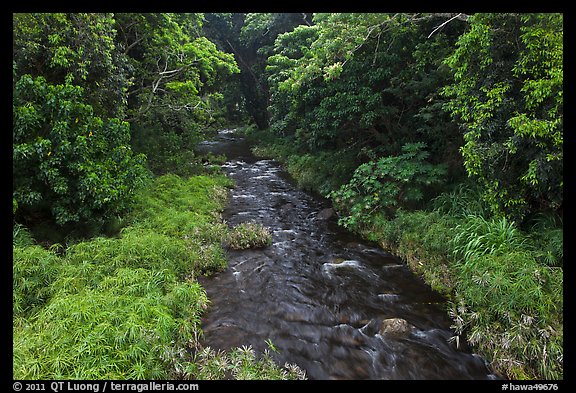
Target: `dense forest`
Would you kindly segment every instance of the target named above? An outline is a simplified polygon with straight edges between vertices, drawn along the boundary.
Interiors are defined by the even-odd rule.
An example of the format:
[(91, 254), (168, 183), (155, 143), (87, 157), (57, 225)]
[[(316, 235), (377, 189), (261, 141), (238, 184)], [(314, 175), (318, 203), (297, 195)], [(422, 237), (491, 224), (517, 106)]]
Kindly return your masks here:
[(446, 296), (455, 334), (488, 359), (499, 374), (512, 379), (563, 379), (563, 14), (363, 13), (116, 13), (30, 13), (13, 15), (13, 373), (15, 379), (220, 379), (224, 377), (268, 379), (303, 378), (298, 365), (277, 366), (268, 352), (260, 357), (245, 347), (226, 353), (198, 349), (201, 316), (210, 303), (197, 277), (226, 269), (226, 250), (240, 231), (228, 228), (221, 217), (232, 182), (216, 169), (224, 158), (200, 154), (194, 148), (224, 126), (237, 128), (253, 143), (256, 156), (279, 160), (301, 187), (331, 201), (340, 225), (398, 255), (434, 289)]

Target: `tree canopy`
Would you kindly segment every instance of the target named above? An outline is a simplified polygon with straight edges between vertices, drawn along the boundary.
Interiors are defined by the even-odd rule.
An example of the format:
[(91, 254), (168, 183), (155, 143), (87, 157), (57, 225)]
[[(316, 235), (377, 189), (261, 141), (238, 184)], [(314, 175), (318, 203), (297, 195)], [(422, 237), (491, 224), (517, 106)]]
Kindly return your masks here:
[(145, 166), (156, 172), (186, 166), (182, 160), (190, 158), (194, 144), (203, 139), (203, 131), (208, 124), (216, 122), (222, 117), (222, 95), (220, 91), (229, 76), (239, 71), (233, 56), (218, 49), (202, 32), (203, 14), (165, 14), (31, 13), (14, 15), (13, 62), (13, 88), (14, 204), (16, 214), (23, 220), (51, 219), (60, 224), (106, 220), (126, 210), (134, 189), (147, 177)]

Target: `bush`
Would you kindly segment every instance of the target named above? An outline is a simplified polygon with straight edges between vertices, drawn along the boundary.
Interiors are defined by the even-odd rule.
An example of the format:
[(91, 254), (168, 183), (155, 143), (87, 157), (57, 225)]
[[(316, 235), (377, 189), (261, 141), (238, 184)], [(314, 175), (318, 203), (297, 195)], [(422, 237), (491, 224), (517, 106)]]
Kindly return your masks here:
[(47, 216), (60, 225), (72, 222), (103, 222), (127, 210), (134, 193), (145, 177), (144, 156), (133, 154), (129, 146), (130, 132), (128, 123), (113, 118), (105, 120), (94, 115), (91, 106), (84, 103), (83, 89), (72, 84), (69, 77), (62, 85), (51, 85), (42, 77), (33, 78), (25, 74), (15, 83), (13, 99), (13, 195), (18, 207), (16, 214), (33, 221), (40, 216)]
[(376, 213), (382, 212), (392, 217), (397, 207), (407, 207), (423, 199), (425, 187), (439, 183), (446, 172), (446, 167), (442, 165), (436, 165), (425, 162), (429, 154), (422, 149), (426, 146), (422, 143), (411, 143), (403, 146), (401, 155), (384, 157), (359, 166), (349, 182), (329, 195), (338, 209), (346, 215), (339, 220), (340, 224), (347, 228), (354, 227), (356, 222), (369, 220), (369, 217)]

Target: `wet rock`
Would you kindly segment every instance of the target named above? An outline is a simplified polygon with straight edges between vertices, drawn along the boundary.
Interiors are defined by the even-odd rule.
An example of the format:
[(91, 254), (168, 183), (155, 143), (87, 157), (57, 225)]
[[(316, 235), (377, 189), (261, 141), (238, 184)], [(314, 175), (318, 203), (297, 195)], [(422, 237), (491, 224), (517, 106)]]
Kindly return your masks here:
[(383, 336), (397, 338), (403, 338), (409, 336), (413, 327), (413, 326), (404, 319), (400, 318), (390, 318), (383, 320), (379, 330), (379, 333)]
[(335, 212), (333, 208), (327, 208), (322, 210), (316, 215), (316, 219), (321, 220), (328, 220), (334, 216), (335, 214)]

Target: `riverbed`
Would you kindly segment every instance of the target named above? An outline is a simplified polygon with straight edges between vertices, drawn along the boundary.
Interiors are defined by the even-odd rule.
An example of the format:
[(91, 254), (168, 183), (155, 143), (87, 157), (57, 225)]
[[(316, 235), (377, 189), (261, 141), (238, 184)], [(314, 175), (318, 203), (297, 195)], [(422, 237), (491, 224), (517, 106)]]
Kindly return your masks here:
[(277, 162), (254, 158), (247, 142), (233, 130), (221, 130), (216, 138), (199, 145), (200, 152), (226, 155), (227, 160), (221, 167), (235, 182), (224, 217), (229, 226), (251, 221), (264, 225), (272, 232), (273, 244), (267, 248), (227, 252), (229, 265), (226, 271), (201, 280), (212, 305), (203, 320), (203, 346), (224, 350), (249, 344), (256, 352), (263, 352), (269, 339), (276, 349), (272, 356), (280, 364), (293, 363), (305, 370), (307, 379), (498, 379), (482, 357), (469, 351), (462, 343), (455, 340), (443, 298), (410, 271), (401, 260), (339, 227), (327, 201), (298, 189), (293, 181)]

